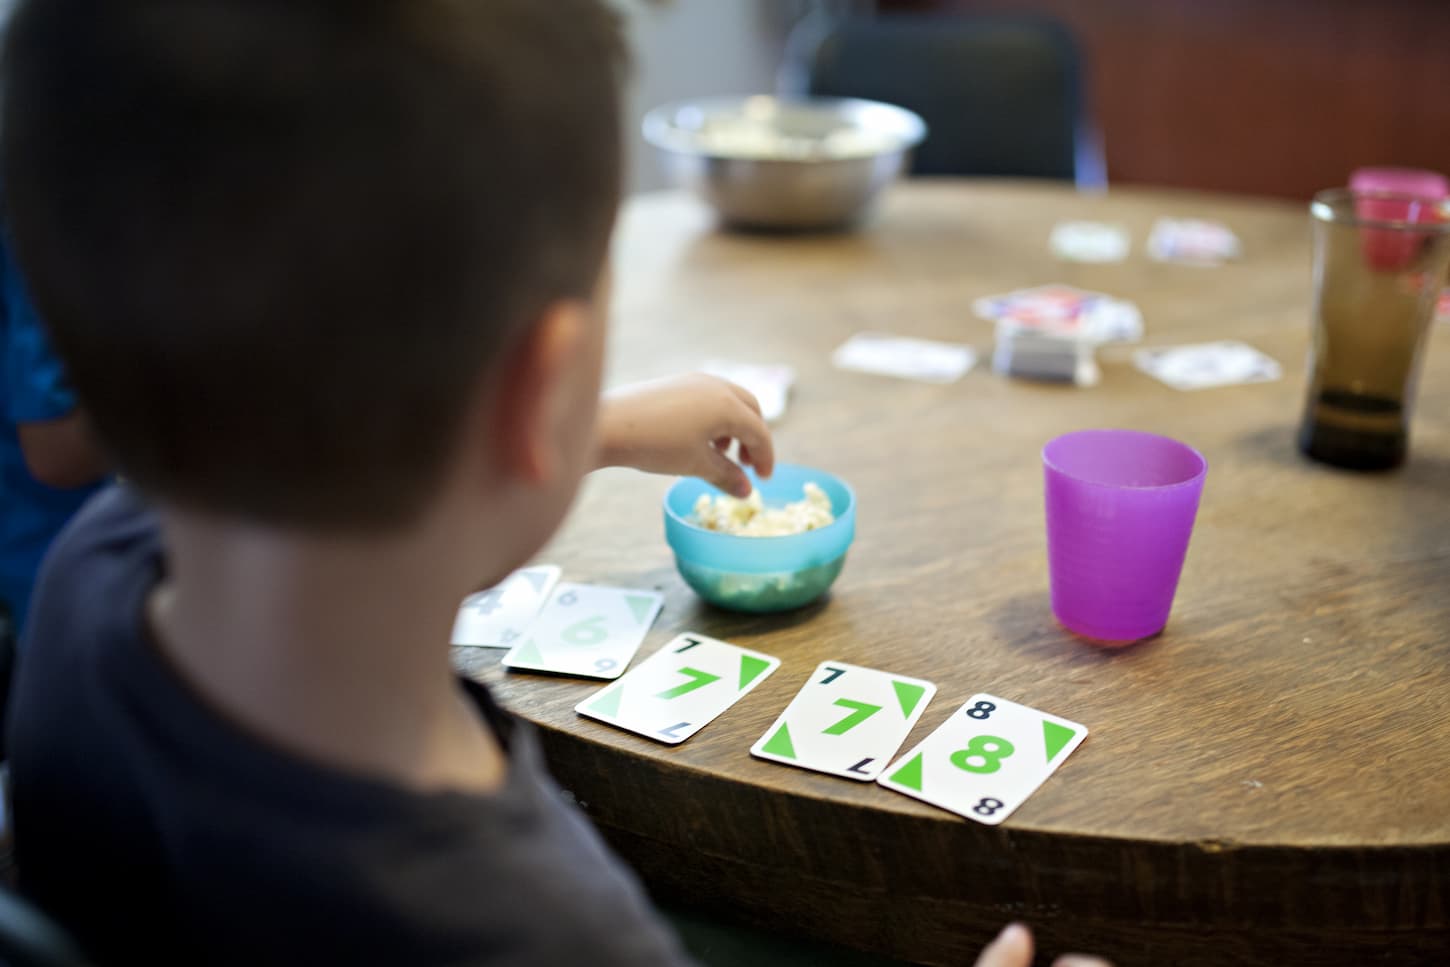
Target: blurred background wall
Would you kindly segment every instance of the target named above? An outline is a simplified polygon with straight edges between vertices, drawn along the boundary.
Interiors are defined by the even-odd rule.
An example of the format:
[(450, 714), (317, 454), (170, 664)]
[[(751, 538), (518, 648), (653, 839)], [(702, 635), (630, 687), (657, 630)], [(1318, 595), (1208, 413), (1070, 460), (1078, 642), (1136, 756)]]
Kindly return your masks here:
[(629, 101), (632, 186), (639, 190), (663, 185), (661, 172), (638, 140), (638, 119), (652, 105), (684, 96), (772, 91), (790, 25), (811, 11), (912, 11), (1045, 14), (1058, 18), (1076, 34), (1087, 60), (1089, 99), (1104, 140), (1109, 182), (1145, 183), (1305, 198), (1320, 188), (1343, 183), (1352, 167), (1396, 163), (1450, 172), (1450, 0), (653, 0), (618, 0), (629, 12), (629, 31), (636, 50), (636, 73)]

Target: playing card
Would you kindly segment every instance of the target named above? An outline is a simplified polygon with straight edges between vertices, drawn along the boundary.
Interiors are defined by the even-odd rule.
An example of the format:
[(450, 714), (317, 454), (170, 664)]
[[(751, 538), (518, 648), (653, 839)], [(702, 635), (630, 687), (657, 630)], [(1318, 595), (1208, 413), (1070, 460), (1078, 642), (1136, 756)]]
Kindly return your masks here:
[(575, 712), (667, 744), (679, 744), (692, 736), (767, 678), (780, 664), (780, 659), (693, 633), (682, 634), (617, 681), (576, 706)]
[(1053, 284), (981, 298), (974, 301), (974, 311), (982, 318), (996, 322), (999, 338), (1004, 330), (1030, 330), (1097, 343), (1138, 341), (1143, 335), (1142, 314), (1133, 303), (1104, 294), (1070, 286)]
[(585, 677), (611, 679), (618, 678), (631, 660), (662, 607), (663, 595), (653, 591), (594, 586), (566, 582), (559, 584), (543, 608), (502, 662), (510, 669), (538, 670)]
[(877, 777), (899, 748), (937, 690), (931, 682), (829, 660), (822, 663), (750, 752), (757, 757), (865, 782)]
[(1101, 378), (1094, 354), (1094, 342), (1042, 331), (1000, 327), (992, 360), (994, 370), (1004, 375), (1031, 380), (1054, 382), (1069, 382), (1081, 387), (1095, 386)]
[(748, 390), (755, 396), (761, 407), (763, 418), (768, 422), (774, 422), (784, 415), (790, 391), (796, 378), (795, 369), (785, 364), (761, 365), (734, 362), (715, 359), (706, 362), (701, 368), (703, 372), (725, 379)]
[(992, 695), (978, 693), (924, 740), (890, 766), (877, 781), (885, 787), (985, 824), (999, 825), (1048, 778), (1087, 736), (1087, 727)]
[(939, 383), (954, 382), (967, 372), (976, 362), (976, 353), (970, 346), (911, 338), (894, 337), (884, 333), (864, 332), (856, 335), (835, 350), (831, 360), (839, 368)]
[(461, 604), (452, 633), (452, 644), (458, 646), (511, 647), (538, 612), (560, 575), (560, 568), (552, 565), (539, 565), (515, 571), (495, 587), (469, 595)]
[(1233, 340), (1168, 348), (1140, 350), (1134, 354), (1134, 363), (1139, 369), (1175, 389), (1186, 391), (1244, 383), (1268, 382), (1282, 378), (1282, 369), (1278, 362), (1244, 343)]
[(1092, 221), (1069, 221), (1058, 223), (1053, 229), (1049, 239), (1050, 248), (1057, 257), (1070, 261), (1101, 263), (1121, 261), (1128, 255), (1130, 246), (1128, 233), (1122, 226)]
[(1221, 223), (1203, 220), (1159, 218), (1155, 223), (1146, 244), (1148, 256), (1158, 261), (1169, 261), (1192, 265), (1213, 266), (1241, 255), (1240, 241), (1231, 229)]

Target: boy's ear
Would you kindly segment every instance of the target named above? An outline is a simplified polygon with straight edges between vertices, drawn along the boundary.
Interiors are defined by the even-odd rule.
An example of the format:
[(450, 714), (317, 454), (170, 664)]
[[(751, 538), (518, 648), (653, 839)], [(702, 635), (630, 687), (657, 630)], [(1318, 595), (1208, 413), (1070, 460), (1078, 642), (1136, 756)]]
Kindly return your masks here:
[(503, 359), (493, 413), (492, 436), (499, 444), (495, 451), (498, 470), (506, 477), (537, 485), (549, 482), (568, 463), (560, 430), (569, 410), (579, 368), (586, 360), (591, 319), (588, 305), (582, 301), (565, 299), (550, 304)]

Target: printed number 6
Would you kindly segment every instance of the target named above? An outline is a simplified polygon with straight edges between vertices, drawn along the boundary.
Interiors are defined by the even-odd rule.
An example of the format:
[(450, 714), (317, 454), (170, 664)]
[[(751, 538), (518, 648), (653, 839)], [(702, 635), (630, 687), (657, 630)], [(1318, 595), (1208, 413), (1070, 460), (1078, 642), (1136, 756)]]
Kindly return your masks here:
[[(950, 760), (953, 765), (962, 770), (977, 774), (988, 774), (997, 772), (1001, 767), (1001, 761), (1014, 753), (1015, 747), (1005, 739), (988, 735), (980, 735), (971, 739), (965, 748), (952, 753)], [(980, 765), (972, 764), (973, 759), (980, 760)]]
[(604, 615), (597, 615), (567, 627), (562, 633), (563, 640), (569, 644), (583, 646), (597, 645), (605, 640), (608, 636), (608, 631), (602, 624), (606, 620)]

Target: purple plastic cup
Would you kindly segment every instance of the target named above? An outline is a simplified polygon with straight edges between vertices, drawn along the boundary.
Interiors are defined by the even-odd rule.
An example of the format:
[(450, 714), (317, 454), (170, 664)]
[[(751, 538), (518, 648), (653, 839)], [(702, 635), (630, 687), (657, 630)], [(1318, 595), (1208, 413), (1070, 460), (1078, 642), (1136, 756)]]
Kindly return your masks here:
[(1055, 438), (1042, 449), (1052, 610), (1061, 624), (1078, 635), (1108, 643), (1128, 643), (1154, 635), (1166, 625), (1192, 531), (1207, 470), (1205, 458), (1193, 448), (1164, 436), (1125, 430), (1085, 430)]

